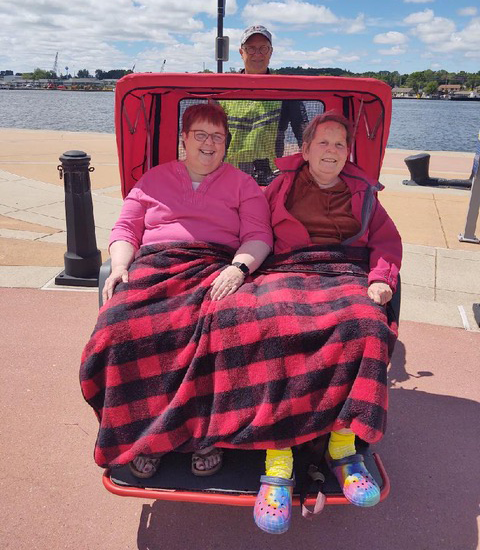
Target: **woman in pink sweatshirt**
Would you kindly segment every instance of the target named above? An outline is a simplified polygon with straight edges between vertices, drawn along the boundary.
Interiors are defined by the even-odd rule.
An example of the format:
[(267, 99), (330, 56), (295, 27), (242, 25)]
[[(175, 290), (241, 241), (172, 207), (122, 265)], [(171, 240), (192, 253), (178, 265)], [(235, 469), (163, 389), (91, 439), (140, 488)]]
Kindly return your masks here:
[[(221, 271), (211, 284), (211, 299), (219, 300), (235, 292), (243, 283), (246, 277), (258, 268), (272, 249), (272, 236), (268, 204), (259, 187), (251, 177), (229, 164), (223, 164), (226, 137), (228, 133), (227, 118), (222, 108), (214, 103), (203, 103), (189, 107), (184, 113), (182, 123), (182, 137), (186, 153), (185, 161), (173, 161), (153, 168), (146, 172), (125, 199), (121, 214), (111, 233), (109, 249), (112, 269), (103, 289), (103, 301), (109, 300), (119, 282), (128, 282), (128, 270), (140, 247), (159, 243), (182, 242), (207, 242), (226, 246), (235, 251), (231, 264)], [(193, 454), (192, 470), (195, 475), (212, 475), (220, 469), (222, 456), (221, 449), (210, 447)], [(130, 462), (131, 472), (138, 477), (147, 478), (154, 476), (160, 462), (160, 456), (140, 455)]]

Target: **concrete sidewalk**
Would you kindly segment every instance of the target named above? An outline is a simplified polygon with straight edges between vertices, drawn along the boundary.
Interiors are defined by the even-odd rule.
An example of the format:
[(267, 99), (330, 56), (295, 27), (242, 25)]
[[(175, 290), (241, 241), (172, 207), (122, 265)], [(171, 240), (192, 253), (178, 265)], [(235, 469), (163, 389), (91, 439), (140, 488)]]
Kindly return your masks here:
[[(97, 290), (55, 287), (50, 279), (63, 269), (63, 255), (66, 249), (63, 182), (57, 178), (58, 156), (69, 149), (81, 149), (92, 155), (92, 185), (98, 246), (103, 249), (121, 206), (114, 139), (112, 135), (0, 130), (0, 275), (1, 331), (0, 408), (2, 416), (0, 442), (4, 458), (0, 486), (0, 548), (7, 550), (182, 550), (186, 548), (247, 550), (253, 548), (286, 550), (299, 545), (304, 550), (355, 548), (359, 550), (478, 550), (478, 477), (473, 466), (478, 452), (479, 384), (477, 371), (480, 330), (465, 330), (458, 306), (463, 306), (472, 329), (471, 303), (480, 301), (480, 246), (457, 242), (457, 234), (463, 230), (469, 192), (405, 187), (400, 180), (409, 177), (402, 159), (411, 152), (388, 150), (381, 179), (386, 186), (382, 200), (401, 231), (405, 244), (402, 292), (402, 322), (388, 374), (389, 392), (389, 419), (385, 437), (375, 449), (381, 456), (393, 486), (389, 498), (371, 510), (350, 506), (329, 506), (312, 522), (304, 521), (296, 507), (290, 531), (281, 537), (271, 537), (254, 527), (251, 508), (244, 508), (123, 498), (108, 493), (101, 485), (102, 470), (95, 465), (92, 456), (98, 423), (90, 407), (83, 400), (77, 379), (82, 350), (94, 326), (98, 311)], [(462, 153), (432, 154), (431, 172), (435, 177), (468, 178), (473, 156)]]
[(370, 510), (351, 506), (328, 506), (312, 523), (301, 518), (299, 507), (294, 509), (291, 530), (279, 538), (262, 532), (254, 525), (251, 508), (147, 500), (114, 496), (102, 488), (102, 471), (92, 460), (98, 423), (93, 412), (82, 398), (77, 375), (81, 353), (93, 328), (98, 310), (96, 296), (92, 293), (0, 288), (0, 302), (2, 306), (0, 352), (2, 358), (0, 404), (2, 415), (0, 443), (4, 458), (0, 478), (0, 547), (4, 550), (211, 550), (290, 550), (297, 547), (303, 550), (477, 550), (478, 538), (477, 518), (478, 512), (479, 480), (474, 466), (479, 450), (478, 356), (480, 334), (461, 329), (408, 322), (400, 323), (399, 336), (389, 370), (389, 414), (386, 435), (376, 447), (387, 469), (392, 488), (389, 498)]
[[(109, 231), (117, 218), (122, 204), (119, 182), (114, 135), (7, 129), (0, 129), (0, 287), (56, 288), (51, 279), (63, 269), (63, 255), (66, 250), (65, 212), (63, 182), (57, 174), (58, 158), (66, 150), (79, 149), (91, 154), (94, 171), (91, 175), (97, 243), (105, 260)], [(472, 304), (480, 302), (480, 245), (458, 242), (458, 234), (464, 230), (470, 192), (463, 190), (403, 186), (401, 181), (410, 177), (404, 162), (405, 157), (418, 151), (387, 149), (380, 180), (386, 187), (379, 197), (394, 220), (403, 238), (405, 252), (402, 270), (402, 319), (479, 331), (472, 312)], [(430, 176), (464, 180), (470, 176), (474, 153), (431, 152)]]

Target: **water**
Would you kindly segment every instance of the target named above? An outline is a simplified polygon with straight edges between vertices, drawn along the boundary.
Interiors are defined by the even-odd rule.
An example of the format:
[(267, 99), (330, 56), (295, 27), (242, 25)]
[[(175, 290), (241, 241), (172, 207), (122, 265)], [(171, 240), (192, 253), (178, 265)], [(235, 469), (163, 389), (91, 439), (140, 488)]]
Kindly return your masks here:
[(480, 128), (480, 101), (463, 101), (398, 99), (393, 101), (392, 118), (388, 147), (406, 149), (433, 151), (456, 151), (475, 152)]
[[(71, 92), (47, 90), (0, 90), (0, 127), (90, 132), (114, 133), (114, 92)], [(480, 123), (480, 102), (456, 102), (441, 100), (394, 100), (388, 147), (401, 149), (458, 151), (475, 152)]]
[(114, 92), (89, 92), (49, 90), (0, 90), (0, 127), (88, 132), (114, 133)]

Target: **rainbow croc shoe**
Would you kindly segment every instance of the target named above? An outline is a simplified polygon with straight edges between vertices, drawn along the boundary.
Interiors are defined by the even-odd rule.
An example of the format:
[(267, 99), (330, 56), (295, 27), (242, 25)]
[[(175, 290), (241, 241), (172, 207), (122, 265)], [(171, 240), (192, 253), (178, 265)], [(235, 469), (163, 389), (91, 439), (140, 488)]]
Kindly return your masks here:
[(284, 533), (289, 529), (292, 513), (292, 496), (294, 480), (264, 475), (260, 477), (261, 486), (257, 496), (254, 508), (254, 520), (257, 526), (264, 531), (271, 534), (280, 534)]
[(376, 505), (380, 499), (380, 489), (373, 477), (365, 467), (363, 455), (358, 454), (351, 455), (341, 459), (333, 460), (327, 452), (326, 460), (329, 467), (336, 477), (345, 496), (352, 504), (363, 507), (370, 507)]

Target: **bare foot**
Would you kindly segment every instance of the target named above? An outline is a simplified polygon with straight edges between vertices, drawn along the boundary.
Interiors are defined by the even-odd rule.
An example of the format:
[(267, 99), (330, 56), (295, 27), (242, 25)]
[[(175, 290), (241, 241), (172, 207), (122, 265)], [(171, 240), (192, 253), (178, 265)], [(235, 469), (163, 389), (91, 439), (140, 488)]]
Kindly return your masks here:
[(145, 479), (153, 477), (157, 471), (160, 464), (161, 458), (162, 455), (139, 455), (129, 463), (130, 469), (134, 476)]
[(220, 470), (222, 466), (223, 456), (223, 450), (213, 447), (209, 447), (205, 449), (197, 451), (192, 455), (192, 471), (195, 475), (204, 476), (212, 475)]

